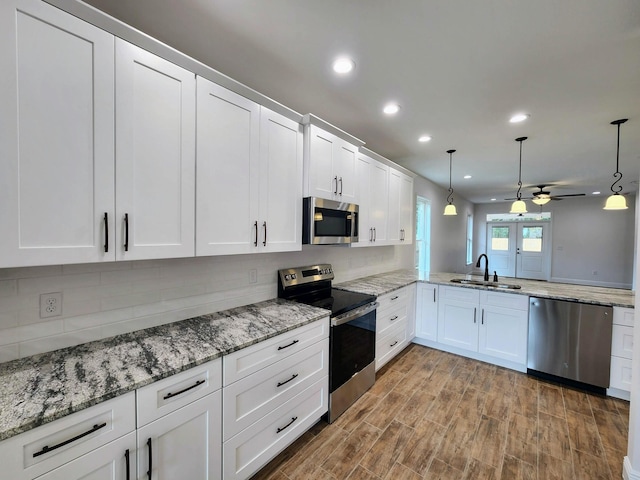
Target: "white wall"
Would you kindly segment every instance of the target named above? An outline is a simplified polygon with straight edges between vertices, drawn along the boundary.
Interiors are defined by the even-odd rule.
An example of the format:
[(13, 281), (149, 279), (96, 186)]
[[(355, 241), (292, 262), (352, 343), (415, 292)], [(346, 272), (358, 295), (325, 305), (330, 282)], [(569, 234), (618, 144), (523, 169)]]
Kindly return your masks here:
[[(301, 252), (194, 258), (96, 264), (66, 265), (9, 269), (0, 269), (0, 363), (77, 344), (277, 297), (277, 269), (320, 263), (332, 263), (336, 274), (335, 283), (402, 268), (413, 268), (413, 245), (399, 246), (356, 248), (337, 246), (304, 246)], [(63, 292), (63, 316), (43, 320), (39, 318), (39, 294), (53, 292)], [(257, 269), (257, 283), (249, 284), (250, 269)]]
[[(635, 214), (636, 202), (634, 196), (627, 199), (628, 209), (623, 211), (606, 211), (602, 209), (606, 198), (587, 197), (583, 198), (571, 198), (560, 201), (553, 201), (544, 206), (543, 211), (552, 211), (552, 237), (551, 281), (595, 285), (619, 288), (632, 288), (634, 270)], [(507, 213), (511, 203), (476, 204), (474, 232), (476, 240), (474, 244), (475, 256), (486, 251), (486, 214), (491, 213)], [(528, 209), (532, 211), (533, 204), (528, 201)]]
[(466, 236), (467, 214), (474, 214), (474, 205), (465, 199), (455, 194), (455, 185), (454, 189), (454, 203), (458, 212), (457, 216), (443, 216), (444, 207), (447, 203), (447, 190), (422, 177), (416, 177), (414, 181), (414, 193), (431, 201), (431, 272), (441, 272), (466, 273), (471, 270), (471, 266), (466, 266)]

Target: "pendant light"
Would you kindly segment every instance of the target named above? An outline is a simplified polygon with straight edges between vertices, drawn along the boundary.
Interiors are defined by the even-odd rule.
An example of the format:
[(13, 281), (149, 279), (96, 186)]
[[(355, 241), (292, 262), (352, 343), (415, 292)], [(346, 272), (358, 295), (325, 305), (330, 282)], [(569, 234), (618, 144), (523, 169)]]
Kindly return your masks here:
[(447, 197), (447, 201), (448, 203), (445, 207), (444, 211), (444, 215), (457, 215), (456, 207), (453, 204), (453, 190), (451, 182), (452, 172), (452, 154), (457, 150), (451, 149), (446, 152), (449, 153), (450, 159), (450, 183), (448, 191), (449, 193)]
[(511, 208), (510, 213), (515, 214), (520, 214), (527, 213), (526, 203), (521, 199), (521, 191), (522, 183), (521, 179), (522, 153), (522, 142), (529, 137), (519, 137), (514, 140), (520, 143), (519, 177), (517, 195), (517, 200), (513, 202)]
[(533, 198), (532, 201), (535, 204), (541, 206), (546, 204), (551, 201), (551, 198), (548, 196), (539, 195), (539, 196)]
[(616, 172), (612, 175), (616, 179), (611, 186), (612, 195), (607, 198), (604, 208), (606, 210), (623, 210), (628, 208), (627, 206), (625, 197), (619, 194), (623, 188), (620, 184), (616, 188), (616, 184), (622, 179), (622, 174), (619, 170), (619, 155), (620, 133), (620, 125), (626, 122), (629, 119), (621, 119), (610, 122), (613, 125), (617, 125), (617, 143), (616, 166)]

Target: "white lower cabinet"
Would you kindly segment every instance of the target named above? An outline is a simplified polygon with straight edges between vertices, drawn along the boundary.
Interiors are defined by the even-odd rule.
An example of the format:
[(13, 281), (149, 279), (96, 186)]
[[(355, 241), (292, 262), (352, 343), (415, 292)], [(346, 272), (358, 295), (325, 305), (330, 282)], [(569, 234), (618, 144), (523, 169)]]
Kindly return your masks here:
[(526, 366), (527, 356), (528, 312), (528, 296), (522, 295), (478, 290), (459, 287), (443, 286), (439, 288), (437, 342), (461, 350), (461, 354), (467, 351), (506, 361), (508, 366), (519, 365), (521, 370)]
[(94, 480), (111, 479), (128, 479), (127, 470), (133, 478), (136, 466), (135, 415), (135, 393), (131, 392), (75, 413), (6, 440), (0, 443), (0, 478), (15, 480), (32, 480), (37, 478), (73, 480), (88, 479)]
[(179, 479), (192, 479), (215, 480), (221, 478), (221, 431), (222, 403), (221, 399), (222, 373), (222, 359), (218, 358), (210, 362), (174, 375), (141, 388), (137, 392), (137, 478), (150, 480)]
[(223, 476), (224, 480), (248, 478), (321, 418), (328, 411), (328, 387), (329, 317), (320, 320), (233, 353), (223, 358), (224, 381), (223, 390)]
[(634, 318), (635, 310), (631, 308), (614, 307), (612, 331), (611, 365), (610, 368), (610, 385), (607, 393), (612, 396), (629, 400), (630, 398), (632, 367), (633, 338)]
[(376, 315), (376, 371), (399, 353), (411, 340), (415, 335), (415, 285), (410, 285), (381, 296), (377, 299), (379, 305)]
[(193, 402), (138, 429), (137, 436), (138, 468), (138, 478), (152, 480), (185, 479), (201, 479), (212, 480), (221, 478), (221, 463), (220, 459), (221, 449), (221, 391), (217, 391)]
[(420, 339), (437, 341), (438, 317), (438, 284), (418, 283), (417, 286), (416, 311), (416, 332), (415, 336)]

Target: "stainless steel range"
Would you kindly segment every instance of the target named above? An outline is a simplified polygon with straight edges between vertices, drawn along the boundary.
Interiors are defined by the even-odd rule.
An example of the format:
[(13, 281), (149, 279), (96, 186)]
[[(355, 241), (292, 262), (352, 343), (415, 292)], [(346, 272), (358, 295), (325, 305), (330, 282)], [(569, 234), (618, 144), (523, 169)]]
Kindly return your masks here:
[(329, 373), (329, 403), (328, 422), (331, 423), (375, 383), (375, 339), (377, 302), (375, 296), (345, 291), (332, 288), (331, 282), (335, 277), (330, 263), (310, 266), (284, 269), (278, 271), (278, 297), (330, 310), (331, 315)]

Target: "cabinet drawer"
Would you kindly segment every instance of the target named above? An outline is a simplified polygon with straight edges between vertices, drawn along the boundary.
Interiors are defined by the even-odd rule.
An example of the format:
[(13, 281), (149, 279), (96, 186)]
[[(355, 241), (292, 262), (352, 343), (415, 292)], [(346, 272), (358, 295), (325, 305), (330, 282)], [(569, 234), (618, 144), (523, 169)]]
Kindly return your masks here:
[(446, 300), (453, 300), (458, 301), (478, 304), (480, 291), (468, 288), (456, 287), (444, 286), (439, 287), (439, 295), (441, 299)]
[(213, 392), (222, 387), (222, 359), (218, 358), (212, 361), (185, 371), (143, 387), (137, 390), (137, 426), (140, 427)]
[(376, 316), (376, 330), (378, 334), (384, 334), (388, 329), (401, 322), (407, 318), (408, 306), (405, 302), (379, 312)]
[(288, 356), (298, 352), (323, 338), (328, 338), (329, 321), (327, 317), (320, 320), (235, 352), (223, 357), (223, 384), (226, 386), (246, 376), (270, 365)]
[(387, 307), (391, 307), (401, 303), (406, 303), (408, 299), (409, 294), (408, 287), (404, 287), (389, 293), (380, 296), (377, 300), (379, 304), (378, 310), (381, 311), (387, 308)]
[(612, 327), (612, 346), (611, 355), (625, 358), (632, 359), (633, 345), (633, 327), (614, 324)]
[(322, 415), (327, 412), (328, 388), (328, 377), (326, 376), (296, 396), (280, 406), (271, 414), (264, 417), (223, 444), (223, 478), (227, 480), (248, 478), (263, 466), (279, 452), (319, 420)]
[(611, 358), (610, 383), (610, 388), (614, 388), (626, 391), (631, 391), (632, 360), (630, 359), (613, 356)]
[(406, 345), (406, 320), (394, 326), (384, 335), (376, 341), (376, 370), (386, 363), (398, 353)]
[(224, 388), (223, 393), (223, 401), (225, 408), (223, 423), (223, 439), (227, 440), (253, 423), (268, 414), (278, 406), (295, 396), (323, 377), (328, 376), (328, 361), (329, 339), (327, 338), (260, 371), (244, 378)]
[(482, 291), (480, 294), (480, 300), (481, 304), (486, 305), (502, 307), (526, 311), (529, 307), (529, 297), (526, 295), (503, 293), (487, 291)]
[(36, 428), (0, 443), (0, 465), (2, 465), (2, 474), (13, 480), (31, 479), (35, 478), (135, 430), (135, 392), (130, 392), (126, 394)]
[(634, 326), (634, 321), (635, 309), (630, 308), (618, 307), (613, 307), (613, 325), (622, 325), (632, 327)]

